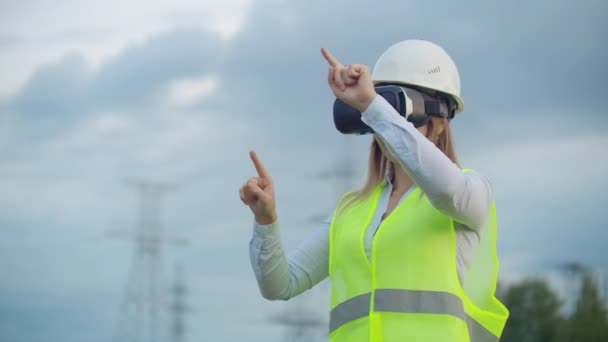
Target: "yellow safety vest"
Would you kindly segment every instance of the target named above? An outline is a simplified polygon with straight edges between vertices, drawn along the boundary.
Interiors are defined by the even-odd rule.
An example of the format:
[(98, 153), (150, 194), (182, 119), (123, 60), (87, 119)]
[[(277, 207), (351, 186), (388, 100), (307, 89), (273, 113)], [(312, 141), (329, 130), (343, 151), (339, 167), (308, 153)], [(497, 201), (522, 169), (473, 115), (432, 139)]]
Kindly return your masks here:
[[(330, 342), (399, 342), (403, 341), (456, 342), (475, 342), (498, 341), (509, 313), (505, 306), (495, 298), (498, 264), (496, 249), (496, 218), (494, 202), (491, 214), (492, 223), (482, 232), (479, 246), (462, 287), (457, 274), (455, 230), (453, 220), (433, 207), (425, 196), (421, 196), (419, 187), (415, 189), (382, 223), (374, 236), (371, 263), (366, 256), (364, 244), (365, 232), (370, 223), (386, 181), (382, 181), (369, 197), (335, 214), (331, 224), (329, 271), (331, 283)], [(349, 194), (341, 199), (338, 208), (342, 207)]]

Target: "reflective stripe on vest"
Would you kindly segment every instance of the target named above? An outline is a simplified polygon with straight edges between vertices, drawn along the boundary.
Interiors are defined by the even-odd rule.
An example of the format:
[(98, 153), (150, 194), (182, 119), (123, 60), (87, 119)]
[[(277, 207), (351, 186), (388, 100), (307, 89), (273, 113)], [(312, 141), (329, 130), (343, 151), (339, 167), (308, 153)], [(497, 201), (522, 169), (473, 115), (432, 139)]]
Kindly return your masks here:
[[(467, 324), (471, 341), (480, 342), (496, 342), (500, 339), (494, 335), (471, 317), (465, 313), (462, 301), (458, 296), (447, 292), (404, 290), (397, 289), (379, 289), (375, 291), (374, 302), (374, 311), (381, 312), (417, 313), (426, 314), (445, 314), (454, 316), (464, 320)], [(368, 316), (371, 300), (371, 293), (367, 293), (352, 298), (336, 306), (330, 313), (330, 333), (341, 326), (357, 319)]]

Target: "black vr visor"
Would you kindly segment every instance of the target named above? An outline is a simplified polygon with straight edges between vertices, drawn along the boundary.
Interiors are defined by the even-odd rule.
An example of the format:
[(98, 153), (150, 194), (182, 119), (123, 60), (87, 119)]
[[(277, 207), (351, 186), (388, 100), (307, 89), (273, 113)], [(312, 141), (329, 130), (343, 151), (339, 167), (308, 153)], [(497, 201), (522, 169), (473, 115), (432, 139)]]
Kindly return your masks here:
[[(394, 85), (383, 85), (375, 87), (375, 91), (390, 103), (399, 114), (404, 117), (416, 127), (424, 126), (429, 121), (432, 116), (443, 117), (450, 119), (453, 117), (454, 111), (448, 101), (434, 98), (426, 94), (411, 88)], [(359, 135), (371, 133), (374, 131), (361, 120), (361, 112), (340, 100), (336, 99), (333, 106), (333, 110), (334, 122), (337, 130), (344, 134), (357, 134)]]

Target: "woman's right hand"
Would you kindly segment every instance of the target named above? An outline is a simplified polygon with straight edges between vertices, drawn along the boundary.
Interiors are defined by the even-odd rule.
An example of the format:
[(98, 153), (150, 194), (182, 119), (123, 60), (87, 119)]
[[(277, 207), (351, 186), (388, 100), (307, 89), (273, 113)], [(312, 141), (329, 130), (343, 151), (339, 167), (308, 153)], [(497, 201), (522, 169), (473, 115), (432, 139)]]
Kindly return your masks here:
[(262, 164), (257, 155), (254, 151), (250, 151), (250, 156), (258, 173), (258, 177), (251, 177), (240, 189), (240, 197), (244, 204), (248, 205), (254, 214), (256, 221), (260, 224), (270, 224), (275, 222), (277, 218), (275, 200), (274, 187), (272, 179)]

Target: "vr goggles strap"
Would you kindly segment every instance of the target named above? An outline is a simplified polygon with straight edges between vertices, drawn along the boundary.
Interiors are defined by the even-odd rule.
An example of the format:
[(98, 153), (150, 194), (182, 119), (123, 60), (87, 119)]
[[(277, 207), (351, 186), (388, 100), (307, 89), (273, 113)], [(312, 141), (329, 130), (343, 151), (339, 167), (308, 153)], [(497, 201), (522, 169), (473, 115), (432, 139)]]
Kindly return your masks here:
[(415, 114), (425, 113), (425, 100), (422, 94), (415, 90), (407, 88), (402, 87), (401, 89), (406, 93), (406, 99), (407, 103), (406, 105), (407, 111), (405, 117), (407, 120), (410, 115)]
[(401, 89), (406, 95), (406, 107), (407, 109), (405, 117), (408, 121), (412, 123), (415, 127), (419, 127), (427, 124), (430, 120), (430, 116), (426, 114), (425, 101), (425, 95), (419, 91), (409, 88), (401, 87)]

